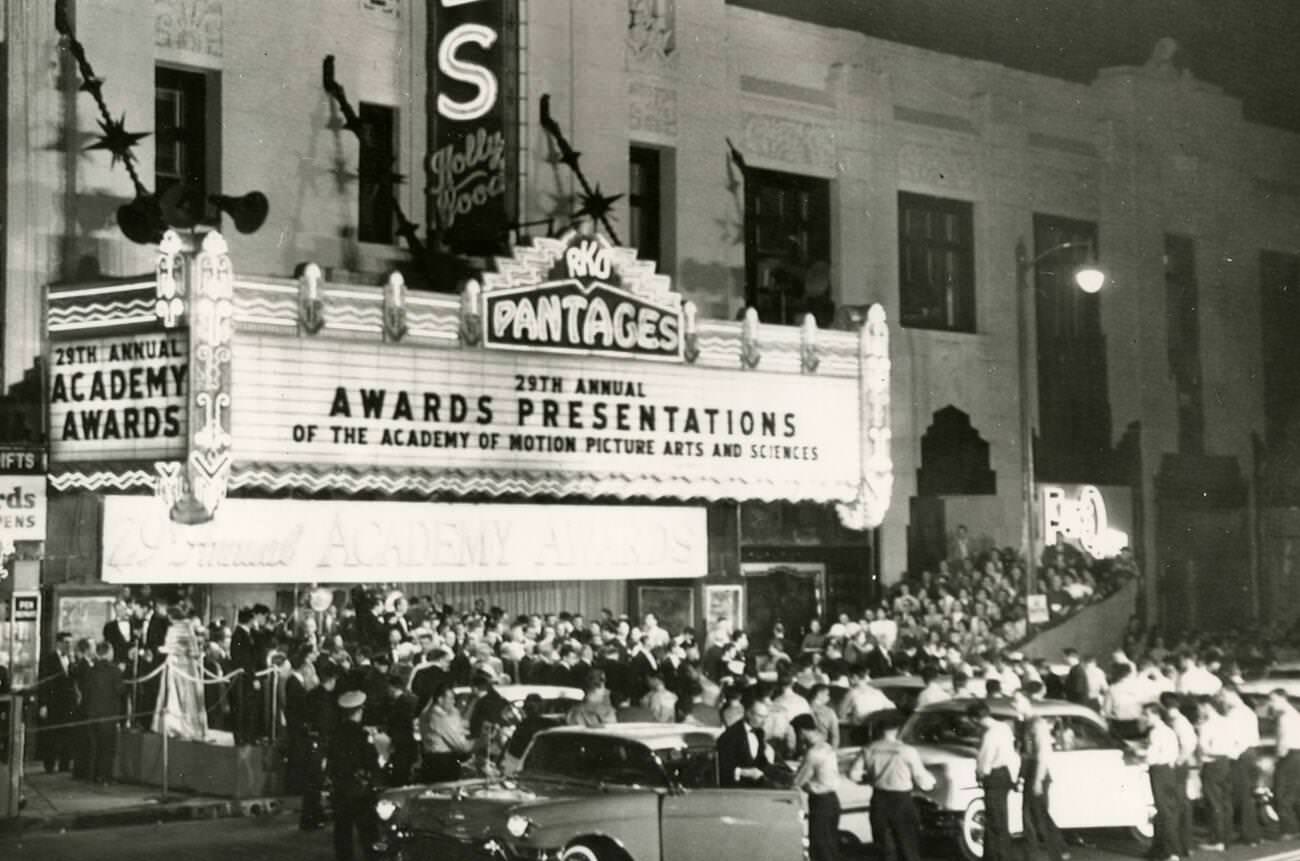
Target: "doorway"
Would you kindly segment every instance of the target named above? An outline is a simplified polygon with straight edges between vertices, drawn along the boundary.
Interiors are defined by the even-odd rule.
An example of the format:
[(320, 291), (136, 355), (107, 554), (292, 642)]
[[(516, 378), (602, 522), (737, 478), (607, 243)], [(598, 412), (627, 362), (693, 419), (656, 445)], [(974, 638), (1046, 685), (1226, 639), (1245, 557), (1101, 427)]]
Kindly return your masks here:
[(823, 563), (796, 563), (764, 562), (742, 564), (741, 572), (746, 584), (746, 631), (756, 651), (766, 650), (775, 625), (779, 622), (784, 625), (786, 649), (797, 649), (812, 619), (822, 617), (824, 612), (826, 567)]

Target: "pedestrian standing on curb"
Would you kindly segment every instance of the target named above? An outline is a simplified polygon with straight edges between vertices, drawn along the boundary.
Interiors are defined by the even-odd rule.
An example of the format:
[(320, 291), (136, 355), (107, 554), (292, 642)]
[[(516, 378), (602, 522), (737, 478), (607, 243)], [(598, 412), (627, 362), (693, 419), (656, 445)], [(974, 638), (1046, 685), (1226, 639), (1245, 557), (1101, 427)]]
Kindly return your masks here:
[(993, 717), (987, 701), (976, 700), (967, 707), (967, 716), (982, 727), (983, 733), (976, 758), (976, 777), (983, 789), (985, 806), (984, 861), (1007, 861), (1011, 854), (1008, 808), (1008, 796), (1015, 782), (1014, 776), (1020, 771), (1019, 758), (1015, 750), (1014, 733), (1008, 724)]
[(881, 719), (879, 726), (882, 737), (862, 750), (850, 769), (849, 779), (869, 784), (873, 789), (870, 805), (870, 821), (874, 844), (880, 847), (882, 861), (920, 861), (920, 820), (913, 798), (913, 791), (928, 791), (934, 788), (935, 779), (924, 766), (916, 749), (898, 739), (902, 716), (891, 712)]
[(1059, 829), (1050, 815), (1049, 792), (1052, 783), (1051, 760), (1053, 749), (1052, 732), (1046, 721), (1034, 713), (1029, 693), (1022, 689), (1012, 695), (1011, 701), (1017, 715), (1017, 733), (1021, 755), (1022, 807), (1022, 818), (1027, 845), (1026, 856), (1032, 859), (1042, 846), (1052, 861), (1063, 861), (1070, 857)]
[(1198, 742), (1196, 729), (1181, 710), (1181, 696), (1171, 691), (1160, 694), (1160, 703), (1164, 711), (1165, 718), (1177, 738), (1179, 750), (1175, 771), (1178, 790), (1176, 807), (1171, 832), (1175, 840), (1175, 853), (1184, 858), (1191, 856), (1193, 837), (1193, 806), (1188, 793), (1191, 770), (1196, 766)]
[(84, 711), (87, 721), (89, 779), (98, 784), (106, 784), (112, 781), (117, 745), (118, 724), (122, 718), (125, 687), (121, 668), (113, 662), (114, 648), (107, 642), (100, 642), (96, 648), (97, 659), (84, 675), (83, 700)]
[(367, 695), (359, 691), (351, 691), (338, 697), (341, 720), (330, 742), (327, 759), (331, 781), (334, 822), (333, 837), (336, 861), (353, 861), (356, 839), (360, 840), (364, 858), (377, 836), (377, 824), (373, 808), (380, 782), (380, 768), (379, 755), (368, 730), (362, 725), (362, 714)]
[(1269, 692), (1268, 702), (1270, 710), (1277, 720), (1276, 743), (1276, 763), (1274, 775), (1274, 787), (1282, 839), (1288, 840), (1300, 836), (1300, 713), (1291, 703), (1284, 689), (1278, 688)]
[(790, 722), (790, 728), (806, 748), (802, 761), (792, 782), (793, 787), (807, 791), (810, 861), (838, 861), (838, 837), (841, 809), (838, 797), (839, 770), (836, 752), (829, 744), (811, 714), (805, 713), (795, 716)]
[(1205, 850), (1221, 852), (1225, 850), (1231, 826), (1232, 808), (1232, 742), (1229, 735), (1231, 729), (1211, 698), (1203, 695), (1197, 699), (1198, 721), (1198, 753), (1203, 794), (1209, 808), (1209, 841), (1200, 847)]
[(303, 794), (299, 826), (301, 830), (310, 831), (320, 829), (324, 823), (322, 796), (325, 780), (325, 760), (330, 740), (338, 723), (338, 708), (336, 700), (336, 690), (339, 674), (337, 666), (331, 662), (322, 662), (317, 669), (319, 685), (307, 693), (305, 713), (305, 730), (308, 741), (307, 761), (303, 783)]
[(1156, 702), (1143, 705), (1142, 720), (1147, 730), (1148, 741), (1145, 755), (1152, 794), (1156, 810), (1153, 858), (1178, 861), (1176, 827), (1179, 788), (1177, 783), (1176, 768), (1179, 752), (1178, 737), (1165, 720), (1163, 707)]
[(1261, 841), (1261, 830), (1254, 791), (1258, 781), (1258, 766), (1255, 749), (1260, 742), (1258, 717), (1254, 711), (1243, 702), (1235, 686), (1229, 683), (1222, 687), (1217, 697), (1219, 706), (1227, 721), (1232, 748), (1231, 759), (1232, 807), (1240, 841), (1249, 846), (1258, 846)]

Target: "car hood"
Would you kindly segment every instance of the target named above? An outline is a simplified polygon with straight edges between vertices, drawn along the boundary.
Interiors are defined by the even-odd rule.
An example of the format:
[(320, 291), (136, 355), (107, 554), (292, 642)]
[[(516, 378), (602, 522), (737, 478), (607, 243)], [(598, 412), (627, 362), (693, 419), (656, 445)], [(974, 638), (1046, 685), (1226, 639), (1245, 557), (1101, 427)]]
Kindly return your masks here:
[(524, 775), (509, 778), (470, 780), (439, 784), (418, 790), (404, 792), (400, 797), (390, 796), (400, 804), (402, 818), (409, 828), (473, 836), (504, 827), (505, 819), (513, 813), (613, 792), (636, 791), (625, 787), (618, 787), (580, 781)]

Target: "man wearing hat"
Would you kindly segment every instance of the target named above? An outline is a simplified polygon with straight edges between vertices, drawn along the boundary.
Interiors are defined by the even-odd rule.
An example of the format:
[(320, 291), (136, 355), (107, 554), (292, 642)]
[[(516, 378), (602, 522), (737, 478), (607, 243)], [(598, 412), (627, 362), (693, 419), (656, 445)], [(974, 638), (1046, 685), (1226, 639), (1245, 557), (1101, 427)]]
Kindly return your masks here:
[(362, 716), (367, 697), (362, 691), (350, 691), (338, 697), (341, 720), (330, 742), (328, 753), (328, 769), (333, 788), (332, 797), (334, 813), (334, 844), (336, 861), (352, 861), (356, 837), (361, 840), (363, 856), (378, 835), (373, 813), (373, 805), (380, 780), (379, 756), (368, 732), (362, 724)]
[(502, 722), (502, 717), (510, 708), (510, 704), (495, 688), (498, 676), (494, 669), (486, 664), (475, 669), (471, 682), (474, 691), (471, 705), (467, 708), (470, 738), (474, 740), (481, 739), (485, 725), (497, 726)]

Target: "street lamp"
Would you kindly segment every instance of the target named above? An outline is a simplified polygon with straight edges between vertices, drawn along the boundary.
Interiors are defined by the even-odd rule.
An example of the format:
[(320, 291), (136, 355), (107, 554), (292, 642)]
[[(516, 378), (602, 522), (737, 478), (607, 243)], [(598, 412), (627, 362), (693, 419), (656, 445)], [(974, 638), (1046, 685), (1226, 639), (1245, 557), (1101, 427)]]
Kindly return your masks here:
[[(1022, 237), (1016, 244), (1016, 264), (1018, 311), (1017, 317), (1019, 341), (1020, 421), (1022, 468), (1023, 545), (1026, 549), (1025, 565), (1026, 625), (1028, 629), (1028, 603), (1037, 586), (1036, 529), (1037, 523), (1034, 502), (1035, 478), (1035, 459), (1033, 443), (1034, 419), (1033, 413), (1035, 372), (1033, 335), (1032, 328), (1034, 291), (1030, 276), (1036, 265), (1045, 258), (1062, 250), (1079, 247), (1093, 248), (1092, 241), (1070, 241), (1059, 243), (1031, 258)], [(1075, 267), (1073, 274), (1075, 285), (1086, 294), (1095, 294), (1105, 285), (1106, 274), (1091, 262)]]

